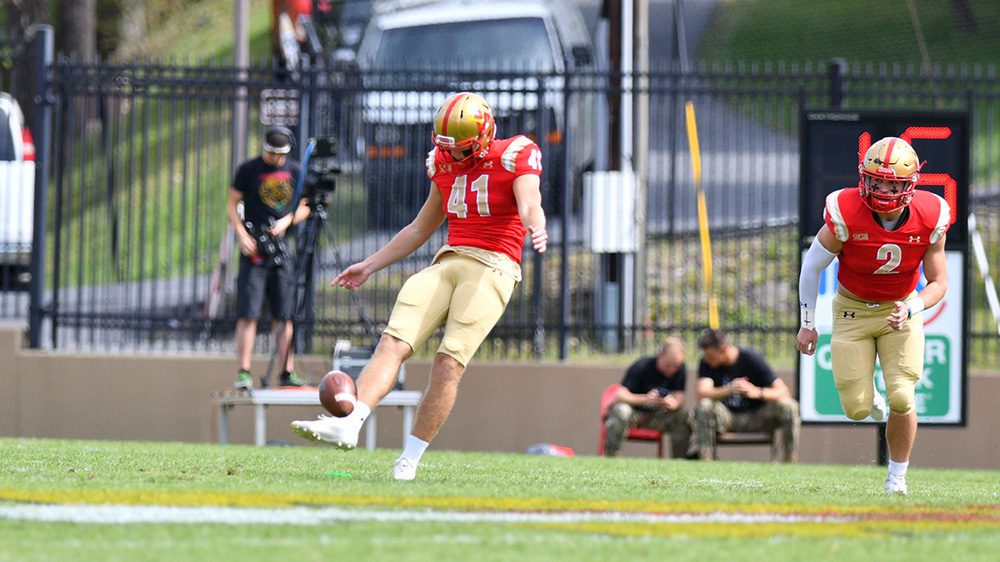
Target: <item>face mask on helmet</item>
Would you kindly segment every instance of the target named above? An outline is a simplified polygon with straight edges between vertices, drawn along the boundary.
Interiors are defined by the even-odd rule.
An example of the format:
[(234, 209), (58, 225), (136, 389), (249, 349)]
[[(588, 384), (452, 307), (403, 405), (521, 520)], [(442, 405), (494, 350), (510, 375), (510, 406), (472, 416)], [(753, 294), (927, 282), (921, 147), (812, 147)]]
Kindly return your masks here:
[(480, 95), (464, 92), (449, 97), (437, 111), (434, 122), (433, 142), (443, 153), (454, 157), (453, 152), (462, 152), (462, 158), (455, 158), (459, 163), (478, 160), (486, 155), (495, 136), (495, 122), (492, 108)]
[[(859, 166), (860, 183), (859, 188), (862, 199), (869, 208), (878, 213), (890, 213), (904, 208), (912, 199), (922, 165), (914, 149), (905, 141), (896, 137), (886, 137), (873, 144), (866, 152)], [(902, 182), (903, 188), (895, 193), (883, 193), (873, 188), (875, 180), (884, 180)]]

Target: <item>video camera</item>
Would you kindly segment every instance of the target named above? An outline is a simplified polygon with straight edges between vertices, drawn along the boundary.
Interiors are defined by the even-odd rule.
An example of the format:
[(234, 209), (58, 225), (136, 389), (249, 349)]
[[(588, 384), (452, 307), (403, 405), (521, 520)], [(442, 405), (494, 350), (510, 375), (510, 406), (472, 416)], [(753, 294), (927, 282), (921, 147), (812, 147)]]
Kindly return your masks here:
[(245, 221), (244, 226), (249, 234), (253, 237), (257, 246), (257, 255), (251, 257), (251, 261), (256, 265), (263, 263), (270, 267), (280, 267), (285, 263), (288, 258), (287, 246), (284, 239), (275, 237), (269, 230), (270, 226), (256, 225), (249, 221)]
[(337, 151), (336, 140), (329, 138), (317, 138), (311, 140), (310, 144), (315, 143), (307, 164), (303, 184), (303, 192), (309, 199), (309, 204), (314, 207), (316, 203), (324, 201), (326, 196), (334, 191), (336, 187), (336, 176), (342, 172), (336, 161)]

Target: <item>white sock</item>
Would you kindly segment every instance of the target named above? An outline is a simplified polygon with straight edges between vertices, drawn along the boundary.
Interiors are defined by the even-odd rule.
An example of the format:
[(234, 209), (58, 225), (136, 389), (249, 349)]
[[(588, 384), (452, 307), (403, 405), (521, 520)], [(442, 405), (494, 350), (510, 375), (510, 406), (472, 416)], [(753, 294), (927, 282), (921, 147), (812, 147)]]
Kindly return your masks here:
[(906, 475), (909, 462), (898, 462), (889, 460), (888, 464), (888, 468), (889, 474), (902, 477)]
[(359, 400), (355, 405), (354, 409), (348, 417), (353, 419), (360, 425), (364, 423), (364, 422), (371, 413), (371, 408), (365, 403)]
[(407, 436), (403, 452), (402, 452), (401, 457), (408, 458), (418, 463), (422, 455), (429, 445), (429, 443), (418, 438), (411, 434)]

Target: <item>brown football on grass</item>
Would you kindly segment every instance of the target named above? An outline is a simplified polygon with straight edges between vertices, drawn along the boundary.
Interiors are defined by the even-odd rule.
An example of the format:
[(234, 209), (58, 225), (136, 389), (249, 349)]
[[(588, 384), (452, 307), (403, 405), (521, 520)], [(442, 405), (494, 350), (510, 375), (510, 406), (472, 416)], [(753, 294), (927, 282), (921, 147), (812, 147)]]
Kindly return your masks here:
[(344, 417), (350, 414), (353, 410), (357, 401), (357, 393), (354, 380), (344, 372), (338, 371), (330, 371), (322, 379), (319, 386), (319, 396), (322, 406), (332, 415), (338, 417)]

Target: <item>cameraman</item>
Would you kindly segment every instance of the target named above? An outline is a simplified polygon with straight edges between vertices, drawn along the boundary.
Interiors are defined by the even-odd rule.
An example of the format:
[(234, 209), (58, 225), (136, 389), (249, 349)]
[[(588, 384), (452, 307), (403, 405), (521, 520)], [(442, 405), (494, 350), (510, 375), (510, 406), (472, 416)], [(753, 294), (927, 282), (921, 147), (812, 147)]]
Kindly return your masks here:
[[(294, 282), (293, 265), (284, 250), (284, 237), (290, 227), (307, 219), (310, 213), (305, 197), (293, 202), (300, 172), (298, 163), (287, 156), (292, 147), (293, 133), (284, 127), (270, 127), (265, 133), (261, 156), (242, 163), (237, 169), (229, 195), (227, 212), (229, 221), (237, 234), (241, 253), (237, 286), (238, 319), (236, 329), (238, 368), (235, 387), (249, 390), (254, 386), (250, 370), (257, 325), (265, 293), (267, 293), (279, 357), (283, 362), (279, 386), (304, 386), (303, 382), (294, 371), (294, 358), (290, 348), (293, 335)], [(236, 207), (243, 201), (243, 219)], [(262, 379), (263, 387), (268, 381)]]

